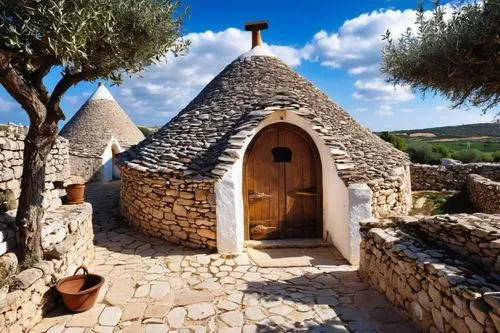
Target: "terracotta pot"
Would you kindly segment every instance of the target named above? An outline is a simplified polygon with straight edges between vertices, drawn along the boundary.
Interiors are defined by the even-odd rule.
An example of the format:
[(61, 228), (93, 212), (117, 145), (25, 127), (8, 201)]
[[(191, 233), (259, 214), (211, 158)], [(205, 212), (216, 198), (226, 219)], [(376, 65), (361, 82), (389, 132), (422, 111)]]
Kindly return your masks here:
[[(80, 266), (75, 272), (73, 276), (60, 279), (56, 284), (56, 289), (60, 295), (67, 309), (73, 312), (82, 312), (88, 310), (94, 306), (100, 290), (105, 280), (102, 276), (94, 274), (89, 274), (87, 269), (83, 266)], [(84, 274), (76, 274), (81, 269), (83, 270)]]
[(71, 184), (66, 187), (67, 197), (68, 201), (66, 202), (69, 204), (79, 204), (84, 202), (84, 200), (85, 184)]

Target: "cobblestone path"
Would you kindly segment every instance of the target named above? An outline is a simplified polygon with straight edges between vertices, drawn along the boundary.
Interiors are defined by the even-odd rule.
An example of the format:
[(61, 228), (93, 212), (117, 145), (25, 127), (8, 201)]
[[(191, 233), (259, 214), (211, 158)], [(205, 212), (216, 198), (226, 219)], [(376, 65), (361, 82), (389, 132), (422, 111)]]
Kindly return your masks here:
[(105, 276), (106, 283), (100, 294), (98, 304), (91, 310), (78, 314), (70, 314), (61, 306), (49, 314), (32, 332), (68, 333), (95, 332), (153, 333), (158, 332), (378, 332), (416, 332), (415, 328), (379, 294), (365, 285), (359, 278), (355, 267), (350, 266), (332, 250), (332, 256), (338, 264), (287, 268), (260, 268), (253, 264), (246, 254), (235, 257), (224, 257), (218, 254), (184, 248), (142, 235), (122, 223), (117, 213), (119, 182), (89, 185), (86, 199), (93, 204), (96, 252), (96, 257), (89, 270)]

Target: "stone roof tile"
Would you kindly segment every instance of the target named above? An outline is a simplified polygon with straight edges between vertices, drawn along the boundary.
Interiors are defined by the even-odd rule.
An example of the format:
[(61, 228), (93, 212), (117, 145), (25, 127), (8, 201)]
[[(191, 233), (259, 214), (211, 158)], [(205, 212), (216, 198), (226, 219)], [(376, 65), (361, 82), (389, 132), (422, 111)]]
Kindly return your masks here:
[(125, 149), (139, 142), (145, 138), (142, 133), (103, 85), (100, 85), (93, 94), (80, 109), (61, 130), (59, 134), (69, 140), (70, 144), (70, 153), (76, 155), (97, 157), (101, 156), (112, 137), (116, 138), (121, 147)]
[(254, 56), (249, 58), (237, 59), (230, 64), (201, 91), (180, 113), (153, 135), (149, 137), (120, 156), (120, 161), (134, 168), (140, 167), (153, 172), (162, 172), (166, 170), (186, 175), (193, 175), (215, 178), (222, 176), (238, 158), (238, 149), (243, 147), (244, 141), (266, 116), (279, 109), (289, 110), (307, 119), (313, 128), (330, 148), (340, 177), (347, 183), (365, 181), (382, 178), (388, 178), (394, 168), (410, 164), (407, 155), (381, 139), (359, 124), (346, 112), (311, 83), (292, 70), (278, 58), (265, 56)]

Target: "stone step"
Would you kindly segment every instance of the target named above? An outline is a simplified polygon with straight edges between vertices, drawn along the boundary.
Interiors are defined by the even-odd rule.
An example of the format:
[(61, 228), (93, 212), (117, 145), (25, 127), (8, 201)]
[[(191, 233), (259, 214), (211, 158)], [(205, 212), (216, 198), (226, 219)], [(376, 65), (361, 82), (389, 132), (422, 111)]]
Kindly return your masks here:
[(246, 240), (243, 245), (248, 248), (266, 249), (279, 248), (315, 248), (328, 247), (331, 245), (324, 240), (320, 238), (314, 238), (310, 239), (288, 239), (266, 240)]

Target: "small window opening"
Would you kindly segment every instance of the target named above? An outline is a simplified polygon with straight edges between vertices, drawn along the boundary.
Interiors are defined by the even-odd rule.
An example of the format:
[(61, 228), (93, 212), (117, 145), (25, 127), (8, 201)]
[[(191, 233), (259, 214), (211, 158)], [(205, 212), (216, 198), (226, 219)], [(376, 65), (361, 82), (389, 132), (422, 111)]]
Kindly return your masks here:
[(274, 162), (281, 163), (290, 163), (292, 158), (292, 151), (287, 147), (276, 147), (272, 149), (272, 151)]

